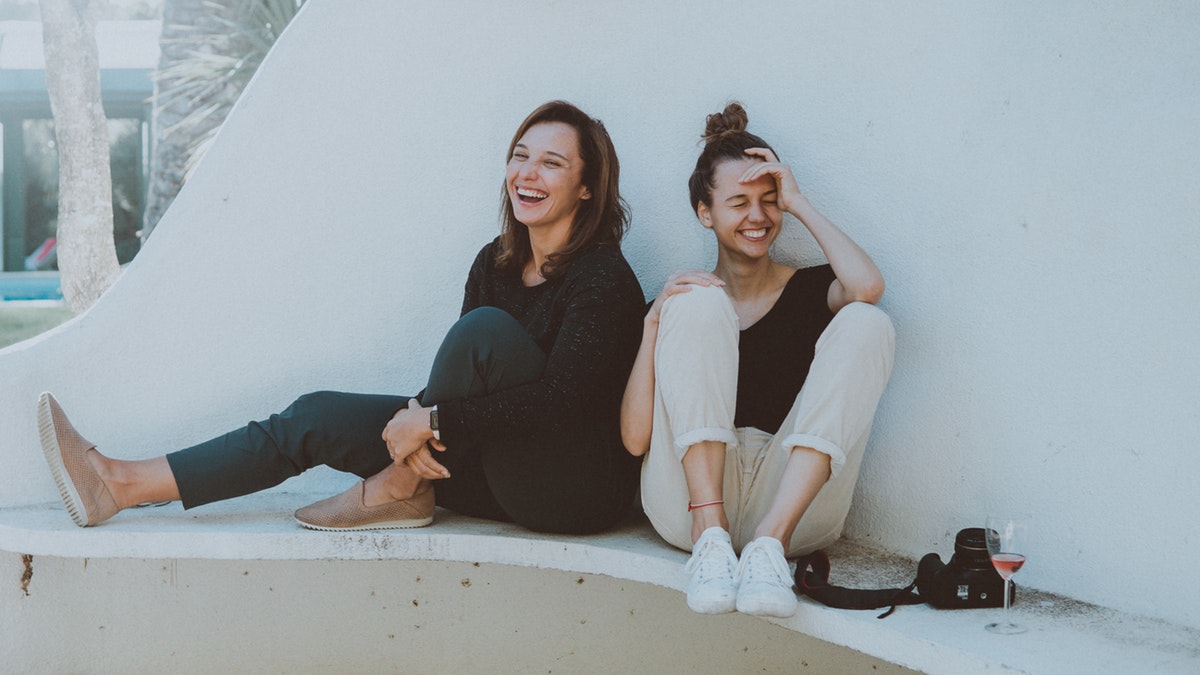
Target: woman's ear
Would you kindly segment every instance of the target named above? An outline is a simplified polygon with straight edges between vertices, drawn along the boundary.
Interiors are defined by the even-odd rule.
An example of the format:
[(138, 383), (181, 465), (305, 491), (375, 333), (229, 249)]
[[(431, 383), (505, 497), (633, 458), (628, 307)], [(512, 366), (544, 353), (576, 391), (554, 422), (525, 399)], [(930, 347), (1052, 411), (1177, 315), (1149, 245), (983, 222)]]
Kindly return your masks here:
[(697, 204), (696, 210), (697, 216), (703, 226), (708, 229), (712, 229), (711, 212), (708, 206), (701, 202)]
[(582, 186), (581, 190), (580, 199), (583, 200), (588, 200), (592, 197), (590, 191), (587, 186)]

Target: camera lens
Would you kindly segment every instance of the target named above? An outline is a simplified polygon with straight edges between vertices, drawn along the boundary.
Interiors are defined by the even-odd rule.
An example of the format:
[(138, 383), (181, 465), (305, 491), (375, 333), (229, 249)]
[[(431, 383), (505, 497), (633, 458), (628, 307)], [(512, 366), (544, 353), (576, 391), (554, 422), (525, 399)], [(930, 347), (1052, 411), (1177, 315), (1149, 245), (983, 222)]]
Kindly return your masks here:
[(965, 528), (959, 531), (955, 540), (955, 556), (958, 561), (967, 568), (973, 570), (993, 570), (987, 549), (984, 528)]

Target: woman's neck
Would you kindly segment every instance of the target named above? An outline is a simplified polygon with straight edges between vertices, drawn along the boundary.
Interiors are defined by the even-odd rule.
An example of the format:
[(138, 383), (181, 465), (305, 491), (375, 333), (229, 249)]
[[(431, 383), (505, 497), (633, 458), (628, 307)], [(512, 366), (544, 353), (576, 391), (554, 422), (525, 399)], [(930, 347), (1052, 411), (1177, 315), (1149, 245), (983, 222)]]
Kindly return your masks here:
[(766, 257), (755, 259), (734, 259), (730, 256), (719, 254), (714, 274), (725, 281), (725, 291), (735, 302), (741, 300), (753, 300), (763, 296), (777, 293), (779, 287), (780, 271), (783, 266)]
[(779, 298), (793, 271), (790, 267), (774, 262), (770, 258), (734, 260), (719, 255), (717, 267), (714, 273), (725, 282), (724, 289), (730, 298), (738, 317), (740, 330), (745, 330), (754, 325), (771, 310)]
[(546, 228), (529, 229), (529, 238), (532, 256), (523, 274), (523, 279), (526, 286), (538, 285), (546, 280), (541, 275), (541, 270), (550, 255), (564, 248), (570, 234), (570, 227), (553, 226)]

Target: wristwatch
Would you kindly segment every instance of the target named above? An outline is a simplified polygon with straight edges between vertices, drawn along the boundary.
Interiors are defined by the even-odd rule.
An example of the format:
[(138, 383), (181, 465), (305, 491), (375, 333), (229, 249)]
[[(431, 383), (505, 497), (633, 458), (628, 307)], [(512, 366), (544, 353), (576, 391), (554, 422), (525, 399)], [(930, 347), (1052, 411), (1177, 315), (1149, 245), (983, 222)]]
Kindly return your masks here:
[(439, 416), (437, 404), (436, 404), (430, 409), (429, 420), (429, 425), (435, 439), (440, 441)]

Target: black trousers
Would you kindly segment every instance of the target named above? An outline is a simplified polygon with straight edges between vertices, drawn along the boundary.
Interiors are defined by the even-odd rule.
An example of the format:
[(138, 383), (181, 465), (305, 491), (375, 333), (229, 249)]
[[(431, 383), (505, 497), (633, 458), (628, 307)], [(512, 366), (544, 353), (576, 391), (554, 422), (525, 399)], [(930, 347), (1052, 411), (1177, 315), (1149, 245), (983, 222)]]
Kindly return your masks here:
[[(451, 472), (451, 478), (435, 481), (436, 504), (467, 515), (516, 522), (536, 531), (586, 533), (606, 529), (622, 517), (633, 501), (639, 464), (622, 449), (616, 416), (606, 415), (565, 426), (547, 423), (523, 438), (482, 441), (470, 447), (450, 447), (435, 458)], [(266, 489), (321, 464), (367, 478), (392, 463), (380, 433), (395, 413), (406, 405), (411, 396), (359, 394), (324, 391), (303, 395), (283, 412), (187, 449), (166, 455), (186, 509)], [(502, 310), (483, 306), (463, 316), (450, 330), (437, 353), (421, 403), (427, 406), (451, 398), (475, 397), (535, 381), (541, 374), (547, 358), (517, 321)]]

